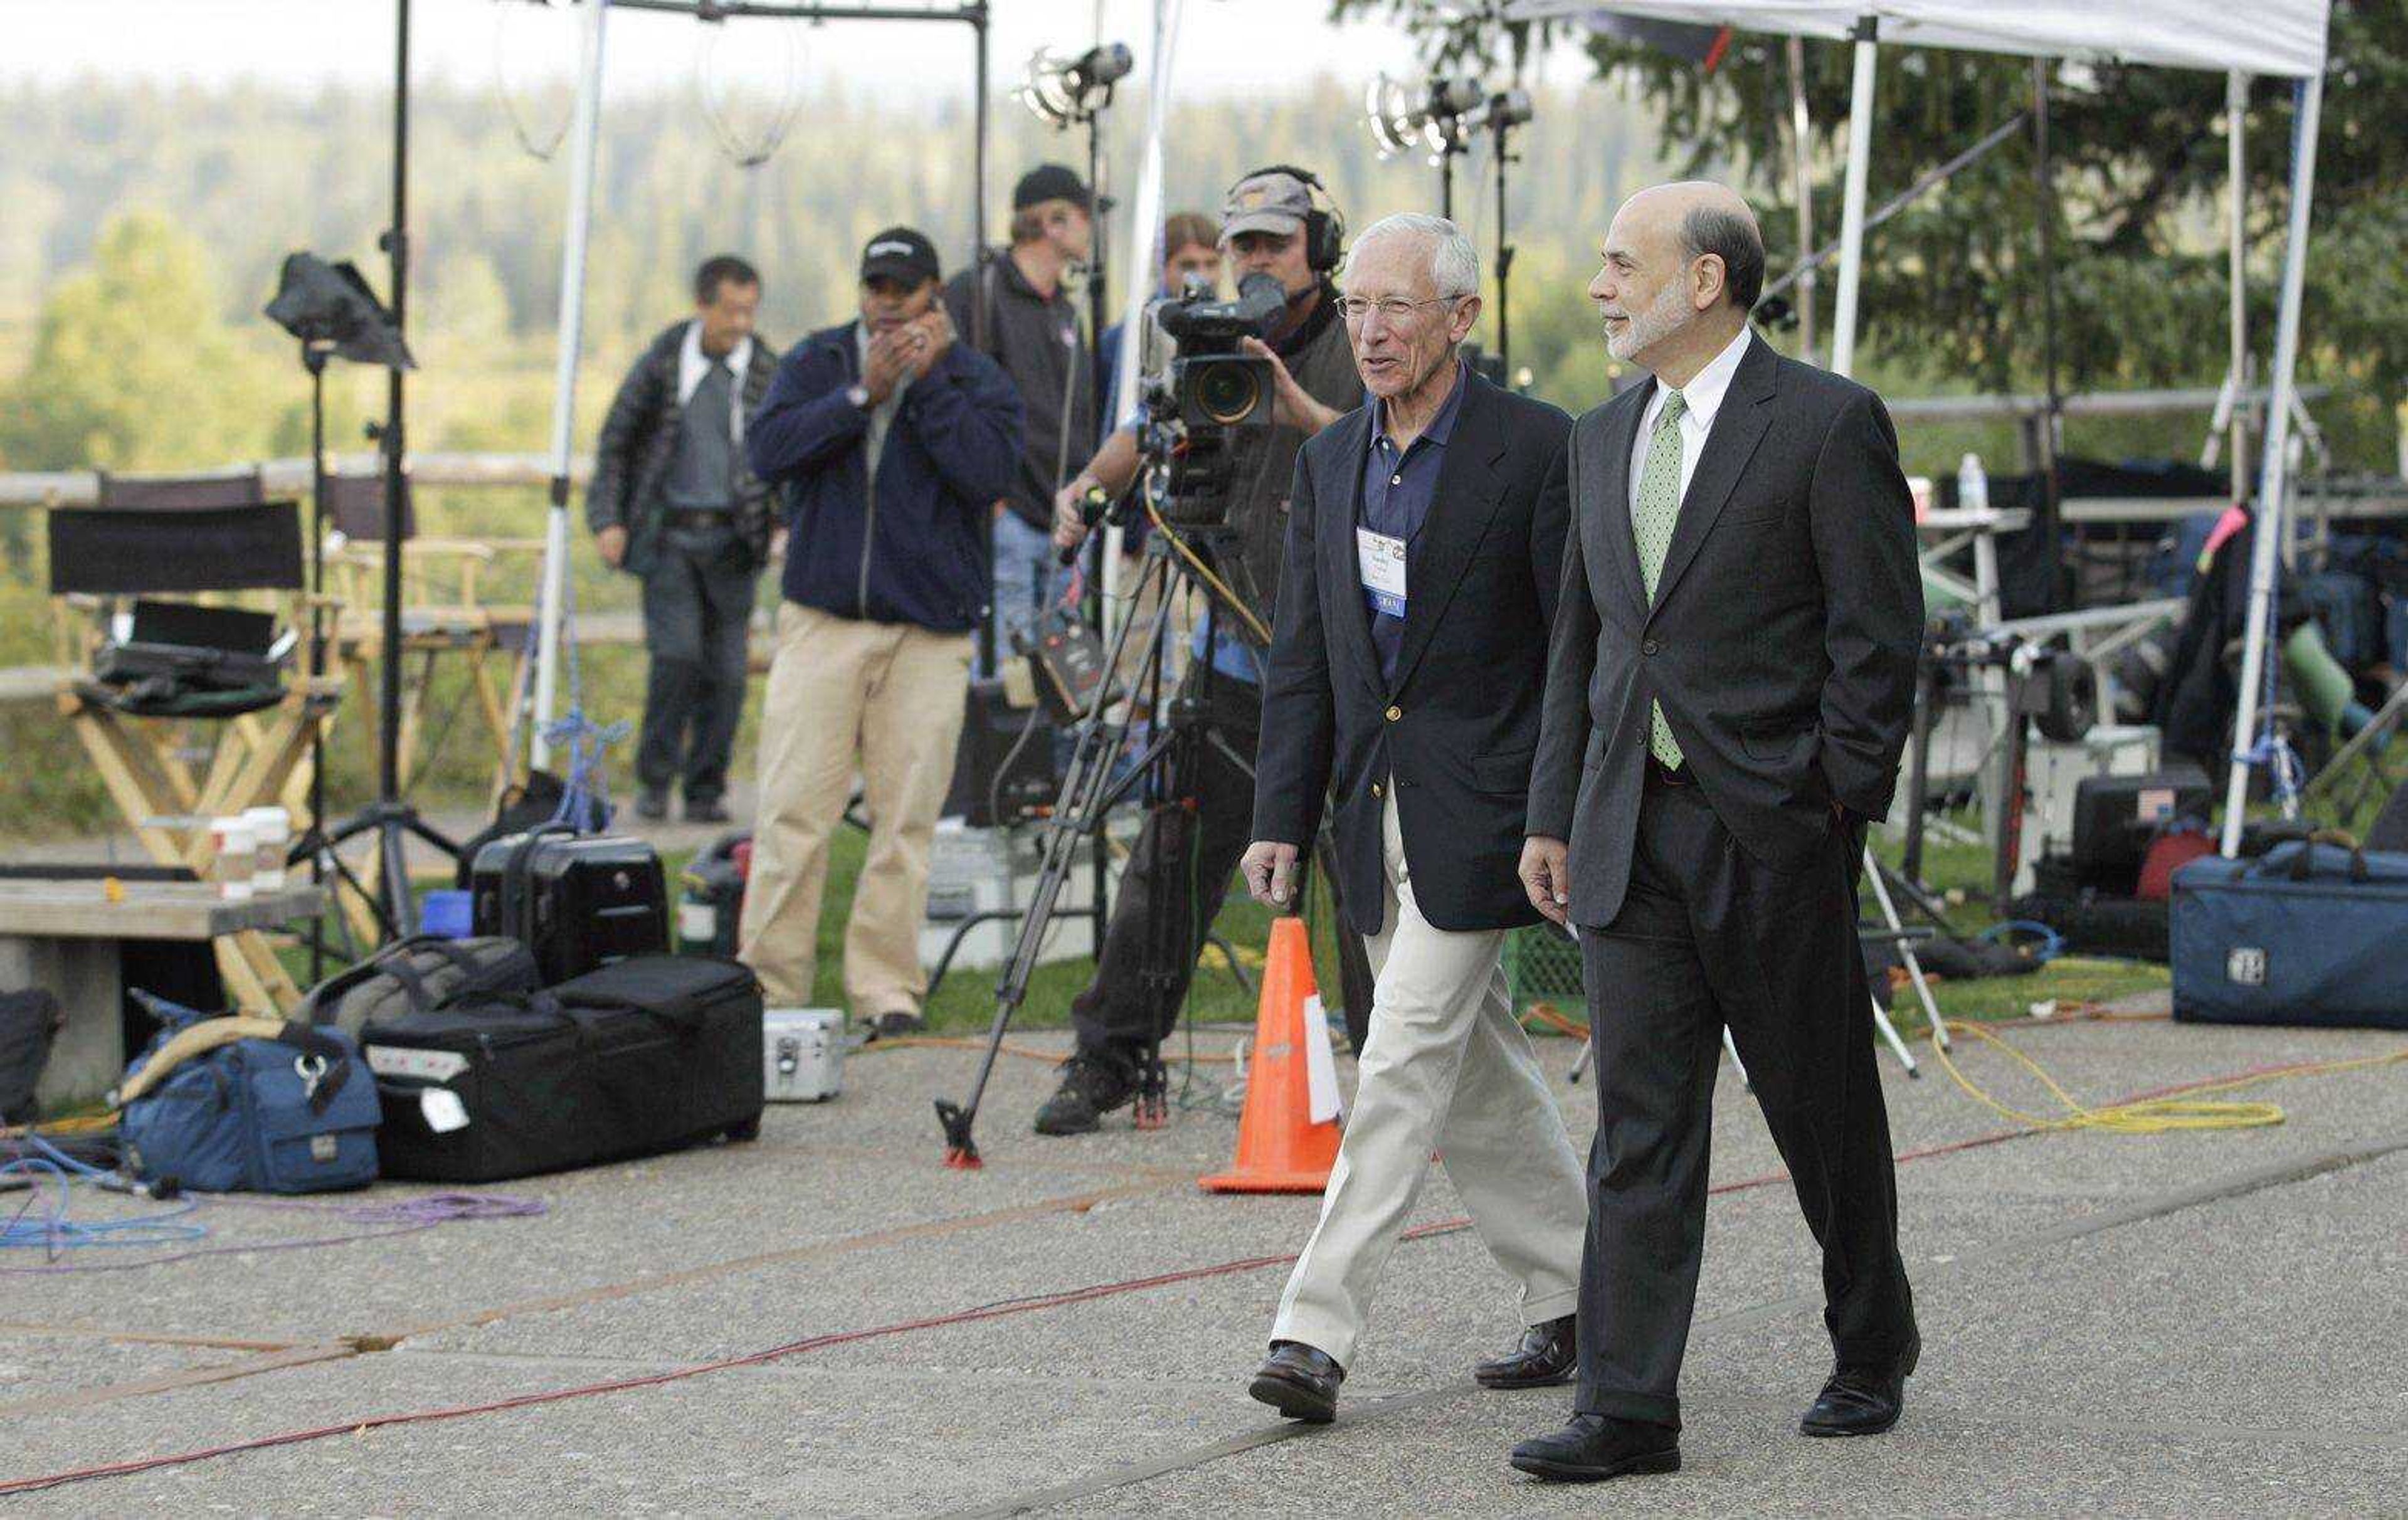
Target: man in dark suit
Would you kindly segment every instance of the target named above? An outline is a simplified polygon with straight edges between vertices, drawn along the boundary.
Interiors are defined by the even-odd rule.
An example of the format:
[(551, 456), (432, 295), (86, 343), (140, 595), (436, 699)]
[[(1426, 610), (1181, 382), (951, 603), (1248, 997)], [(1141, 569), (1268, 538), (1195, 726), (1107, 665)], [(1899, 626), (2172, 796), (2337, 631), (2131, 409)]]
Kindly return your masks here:
[(1372, 400), (1316, 435), (1298, 456), (1256, 766), (1254, 839), (1241, 863), (1250, 891), (1270, 907), (1291, 908), (1299, 854), (1314, 837), (1325, 793), (1334, 794), (1338, 891), (1347, 925), (1363, 936), (1376, 983), (1354, 1106), (1315, 1230), (1288, 1283), (1252, 1394), (1296, 1419), (1329, 1420), (1383, 1264), (1412, 1208), (1435, 1146), (1491, 1253), (1519, 1286), (1524, 1337), (1512, 1351), (1474, 1369), (1487, 1387), (1531, 1387), (1569, 1380), (1585, 1203), (1579, 1167), (1559, 1111), (1508, 998), (1499, 962), (1506, 932), (1536, 919), (1516, 879), (1568, 509), (1559, 461), (1570, 419), (1473, 376), (1458, 351), (1480, 311), (1478, 254), (1462, 230), (1435, 216), (1397, 216), (1373, 225), (1354, 245), (1340, 297), (1354, 360)]
[(1590, 1216), (1580, 1307), (1580, 1375), (1570, 1427), (1516, 1447), (1513, 1466), (1546, 1477), (1582, 1480), (1678, 1468), (1677, 1382), (1693, 1307), (1706, 1207), (1710, 1110), (1721, 1030), (1728, 1025), (1823, 1255), (1827, 1314), (1838, 1366), (1800, 1426), (1806, 1435), (1870, 1435), (1894, 1425), (1920, 1345), (1897, 1238), (1893, 1166), (1857, 936), (1856, 887), (1867, 825), (1886, 812), (1907, 729), (1923, 611), (1909, 495), (1886, 410), (1864, 386), (1779, 356), (1746, 328), (1765, 267), (1761, 237), (1745, 202), (1720, 185), (1678, 183), (1635, 195), (1615, 217), (1594, 282), (1611, 352), (1654, 376), (1576, 423), (1565, 461), (1575, 528), (1566, 548), (1522, 873), (1534, 907), (1581, 932), (1601, 1115), (1589, 1163)]

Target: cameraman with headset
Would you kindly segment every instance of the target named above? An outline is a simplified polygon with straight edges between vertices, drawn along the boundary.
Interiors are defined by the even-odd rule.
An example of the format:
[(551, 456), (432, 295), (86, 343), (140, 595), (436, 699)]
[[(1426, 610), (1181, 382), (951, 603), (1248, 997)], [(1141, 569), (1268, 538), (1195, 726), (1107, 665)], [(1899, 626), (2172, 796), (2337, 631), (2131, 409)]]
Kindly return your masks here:
[[(1039, 1135), (1093, 1132), (1102, 1115), (1137, 1099), (1150, 1053), (1170, 1033), (1201, 947), (1250, 836), (1254, 786), (1251, 769), (1261, 721), (1264, 647), (1243, 618), (1225, 608), (1214, 616), (1209, 648), (1200, 628), (1182, 695), (1197, 688), (1199, 667), (1210, 661), (1206, 743), (1195, 812), (1149, 815), (1123, 878), (1091, 986), (1071, 1002), (1078, 1046), (1064, 1066), (1061, 1086), (1035, 1118)], [(1268, 360), (1275, 391), (1273, 425), (1244, 444), (1235, 465), (1227, 522), (1237, 539), (1215, 570), (1267, 629), (1279, 589), (1294, 462), (1305, 440), (1361, 403), (1363, 391), (1331, 281), (1343, 243), (1343, 221), (1317, 177), (1290, 165), (1270, 165), (1241, 179), (1227, 193), (1219, 240), (1237, 279), (1267, 273), (1286, 292), (1285, 307), (1263, 340), (1244, 338), (1244, 351)], [(1095, 488), (1116, 499), (1133, 484), (1140, 462), (1136, 431), (1125, 426), (1057, 495), (1054, 542), (1064, 550), (1076, 549), (1088, 531), (1080, 504)], [(1147, 966), (1147, 906), (1155, 893), (1168, 893), (1189, 931), (1179, 965)], [(1159, 988), (1150, 971), (1170, 979), (1160, 1028), (1151, 1027)]]

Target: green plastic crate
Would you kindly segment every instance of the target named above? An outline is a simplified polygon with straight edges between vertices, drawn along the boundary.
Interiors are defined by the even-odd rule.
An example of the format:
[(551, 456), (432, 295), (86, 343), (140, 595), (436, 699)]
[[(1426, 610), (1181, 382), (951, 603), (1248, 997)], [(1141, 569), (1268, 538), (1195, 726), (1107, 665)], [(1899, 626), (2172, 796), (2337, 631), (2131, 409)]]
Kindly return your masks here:
[(1541, 924), (1516, 929), (1508, 934), (1502, 956), (1512, 1009), (1517, 1016), (1535, 1003), (1549, 1003), (1572, 1020), (1584, 1022), (1586, 1017), (1580, 948), (1565, 932), (1551, 925)]

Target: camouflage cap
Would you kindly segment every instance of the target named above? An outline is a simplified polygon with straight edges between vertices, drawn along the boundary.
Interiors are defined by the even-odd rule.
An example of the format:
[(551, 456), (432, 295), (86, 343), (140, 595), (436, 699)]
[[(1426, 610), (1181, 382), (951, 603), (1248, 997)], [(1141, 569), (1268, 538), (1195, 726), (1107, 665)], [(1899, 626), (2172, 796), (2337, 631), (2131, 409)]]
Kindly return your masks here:
[(1304, 231), (1315, 208), (1310, 188), (1303, 180), (1284, 171), (1271, 170), (1249, 176), (1233, 186), (1223, 208), (1221, 236), (1224, 242), (1246, 232), (1268, 232), (1284, 235)]

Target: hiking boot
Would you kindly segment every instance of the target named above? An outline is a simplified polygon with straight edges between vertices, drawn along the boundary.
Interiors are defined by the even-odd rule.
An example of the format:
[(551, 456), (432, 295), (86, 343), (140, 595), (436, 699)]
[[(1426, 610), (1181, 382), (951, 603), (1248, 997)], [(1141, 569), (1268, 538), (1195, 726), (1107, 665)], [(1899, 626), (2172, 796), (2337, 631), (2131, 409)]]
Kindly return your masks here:
[(1113, 1064), (1084, 1055), (1075, 1055), (1064, 1063), (1062, 1085), (1037, 1113), (1034, 1128), (1039, 1135), (1066, 1136), (1096, 1131), (1101, 1115), (1129, 1104), (1138, 1096), (1136, 1080)]

